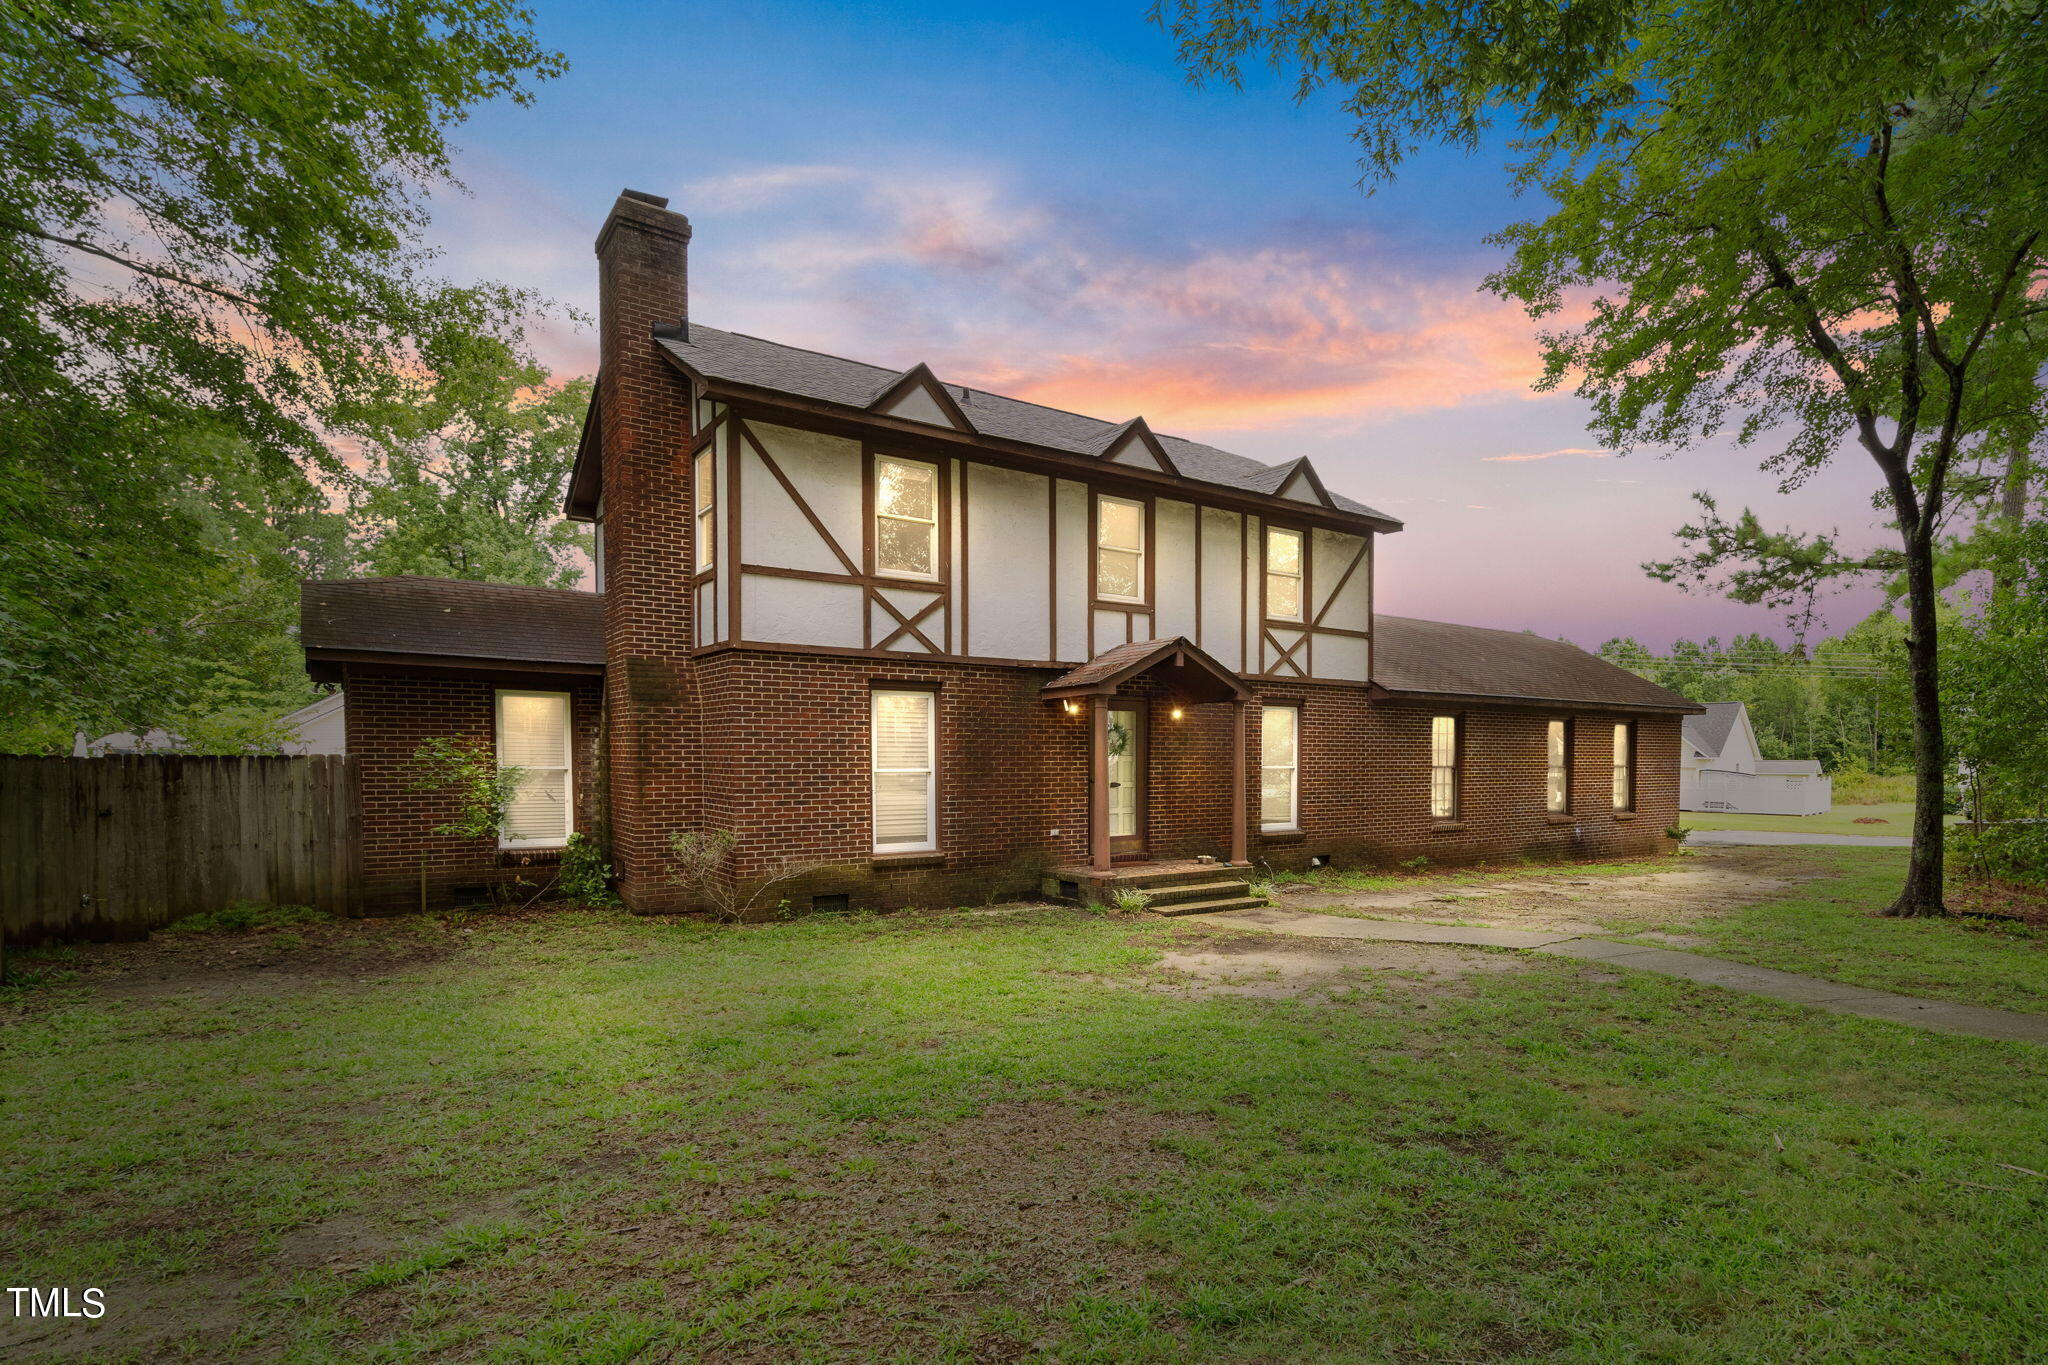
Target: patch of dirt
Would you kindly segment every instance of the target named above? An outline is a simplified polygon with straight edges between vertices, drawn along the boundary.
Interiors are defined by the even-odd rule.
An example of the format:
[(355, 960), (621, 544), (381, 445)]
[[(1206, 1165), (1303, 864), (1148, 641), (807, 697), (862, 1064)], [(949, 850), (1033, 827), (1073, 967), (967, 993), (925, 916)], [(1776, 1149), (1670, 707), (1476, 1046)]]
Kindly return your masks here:
[(1642, 874), (1583, 876), (1566, 867), (1550, 874), (1504, 873), (1498, 878), (1448, 885), (1422, 883), (1385, 891), (1335, 892), (1312, 886), (1289, 886), (1280, 900), (1287, 908), (1359, 911), (1378, 918), (1480, 924), (1485, 926), (1589, 934), (1640, 932), (1638, 925), (1709, 918), (1723, 910), (1784, 894), (1801, 882), (1825, 875), (1793, 848), (1728, 845), (1689, 851), (1681, 858), (1648, 864)]
[(314, 985), (330, 990), (338, 981), (369, 981), (431, 964), (465, 950), (469, 931), (440, 920), (415, 918), (406, 920), (356, 920), (293, 926), (287, 929), (242, 933), (158, 934), (141, 941), (74, 945), (54, 952), (21, 951), (10, 964), (15, 971), (41, 974), (51, 984), (22, 994), (6, 1013), (23, 1013), (72, 1001), (80, 988), (102, 999), (147, 1001), (174, 995), (216, 999), (245, 994), (278, 994)]
[(1437, 988), (1471, 975), (1512, 972), (1527, 965), (1520, 956), (1447, 946), (1246, 934), (1203, 940), (1199, 945), (1167, 951), (1156, 965), (1156, 976), (1119, 982), (1188, 996), (1235, 996), (1266, 999), (1327, 998), (1342, 991), (1381, 982), (1421, 988)]

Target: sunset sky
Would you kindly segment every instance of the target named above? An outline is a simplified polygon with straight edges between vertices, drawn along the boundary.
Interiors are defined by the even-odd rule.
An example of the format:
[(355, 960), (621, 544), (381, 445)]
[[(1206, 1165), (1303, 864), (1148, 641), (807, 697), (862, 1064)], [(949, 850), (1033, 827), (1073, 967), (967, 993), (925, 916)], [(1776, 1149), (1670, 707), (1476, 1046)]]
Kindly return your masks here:
[[(1392, 187), (1362, 195), (1347, 125), (1332, 100), (1299, 108), (1285, 83), (1264, 78), (1241, 92), (1190, 89), (1142, 3), (1081, 5), (542, 4), (538, 29), (572, 66), (531, 108), (491, 107), (457, 133), (469, 198), (440, 200), (435, 226), (450, 269), (533, 287), (576, 309), (595, 310), (593, 235), (621, 186), (665, 194), (692, 219), (691, 316), (705, 323), (899, 368), (924, 359), (943, 378), (1217, 444), (1268, 462), (1309, 455), (1328, 484), (1407, 520), (1379, 552), (1381, 611), (1566, 636), (1588, 647), (1622, 633), (1663, 649), (1674, 638), (1759, 629), (1789, 639), (1776, 615), (1648, 581), (1639, 563), (1668, 554), (1696, 487), (1763, 509), (1767, 522), (1879, 534), (1869, 502), (1875, 471), (1852, 449), (1791, 498), (1730, 443), (1672, 458), (1614, 458), (1587, 433), (1579, 399), (1530, 391), (1538, 366), (1531, 323), (1480, 285), (1499, 257), (1481, 238), (1542, 205), (1509, 195), (1502, 152), (1421, 154)], [(544, 357), (564, 374), (595, 367), (591, 332), (555, 325), (542, 336)], [(1825, 619), (1839, 630), (1874, 605), (1869, 592), (1834, 601)]]

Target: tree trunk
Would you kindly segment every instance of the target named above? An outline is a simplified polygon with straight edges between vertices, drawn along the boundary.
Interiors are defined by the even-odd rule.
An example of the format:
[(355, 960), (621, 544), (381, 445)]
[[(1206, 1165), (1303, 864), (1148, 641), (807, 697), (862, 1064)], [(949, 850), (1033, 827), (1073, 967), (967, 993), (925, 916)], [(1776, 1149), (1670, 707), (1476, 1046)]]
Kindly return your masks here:
[(1935, 916), (1946, 913), (1943, 891), (1944, 818), (1946, 757), (1940, 702), (1938, 664), (1937, 597), (1931, 539), (1915, 532), (1906, 537), (1909, 630), (1907, 648), (1914, 723), (1915, 797), (1913, 836), (1906, 882), (1884, 914), (1895, 917)]

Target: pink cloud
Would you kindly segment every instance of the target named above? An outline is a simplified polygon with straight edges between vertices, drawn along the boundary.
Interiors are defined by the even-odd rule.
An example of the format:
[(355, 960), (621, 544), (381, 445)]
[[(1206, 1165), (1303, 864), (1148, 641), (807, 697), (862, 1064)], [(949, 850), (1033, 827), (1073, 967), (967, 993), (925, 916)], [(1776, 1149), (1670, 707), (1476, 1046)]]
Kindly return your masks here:
[(1482, 457), (1482, 462), (1524, 462), (1541, 461), (1565, 457), (1581, 457), (1597, 459), (1613, 458), (1613, 452), (1606, 449), (1569, 447), (1533, 453), (1513, 453), (1495, 456)]
[(1141, 413), (1162, 430), (1274, 428), (1306, 419), (1353, 423), (1382, 415), (1531, 398), (1542, 369), (1535, 327), (1518, 306), (1475, 292), (1469, 277), (1404, 277), (1348, 233), (1296, 245), (1135, 248), (1114, 243), (1104, 228), (1016, 198), (985, 178), (925, 168), (918, 176), (842, 173), (809, 167), (752, 172), (741, 178), (752, 219), (733, 228), (744, 244), (721, 265), (719, 230), (700, 223), (692, 269), (741, 314), (730, 321), (692, 306), (703, 320), (890, 365), (923, 359), (946, 379), (1115, 420)]

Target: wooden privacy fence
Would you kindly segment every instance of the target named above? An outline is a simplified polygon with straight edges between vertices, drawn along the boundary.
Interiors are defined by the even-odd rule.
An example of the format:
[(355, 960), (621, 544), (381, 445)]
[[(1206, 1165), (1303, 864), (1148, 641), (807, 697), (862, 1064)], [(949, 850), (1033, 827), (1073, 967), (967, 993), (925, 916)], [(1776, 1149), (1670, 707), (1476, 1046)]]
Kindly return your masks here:
[(240, 901), (308, 905), (339, 915), (354, 912), (359, 877), (361, 834), (357, 760), (345, 757), (208, 757), (164, 755), (97, 758), (0, 757), (0, 927), (8, 940), (137, 937), (180, 917)]

